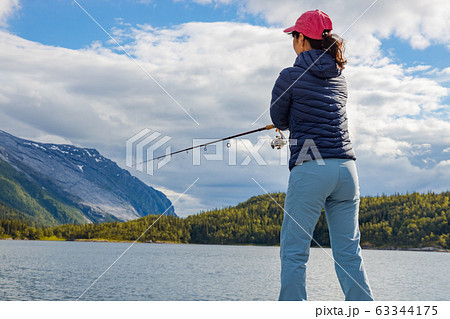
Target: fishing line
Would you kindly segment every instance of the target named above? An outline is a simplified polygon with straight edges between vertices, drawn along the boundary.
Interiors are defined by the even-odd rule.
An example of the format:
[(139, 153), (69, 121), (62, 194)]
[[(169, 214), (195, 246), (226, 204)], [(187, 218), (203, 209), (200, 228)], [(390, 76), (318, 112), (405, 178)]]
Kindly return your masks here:
[[(197, 148), (201, 148), (203, 147), (205, 151), (207, 150), (207, 146), (213, 144), (223, 141), (231, 140), (231, 139), (258, 132), (275, 128), (273, 124), (270, 124), (263, 127), (253, 130), (226, 137), (217, 140), (202, 144), (187, 148), (183, 149), (167, 154), (163, 155), (147, 160), (131, 165), (134, 167), (142, 164), (160, 159), (180, 153), (189, 151)], [(227, 142), (227, 147), (231, 147), (231, 146), (230, 142)]]

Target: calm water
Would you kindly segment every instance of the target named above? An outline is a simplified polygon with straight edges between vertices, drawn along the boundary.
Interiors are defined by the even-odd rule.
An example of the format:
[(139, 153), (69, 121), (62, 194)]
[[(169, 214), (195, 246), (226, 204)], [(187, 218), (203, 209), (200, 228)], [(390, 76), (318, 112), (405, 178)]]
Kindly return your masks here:
[[(84, 295), (83, 300), (276, 300), (278, 295), (280, 263), (278, 247), (149, 244), (136, 244)], [(50, 242), (35, 241), (0, 241), (0, 300), (74, 300), (130, 245), (126, 243)], [(383, 251), (365, 250), (363, 254), (374, 294), (377, 300), (450, 300), (450, 278), (448, 274), (450, 263), (450, 253)], [(308, 291), (310, 300), (343, 300), (331, 259), (323, 250), (316, 248), (311, 250), (311, 256), (308, 266)]]

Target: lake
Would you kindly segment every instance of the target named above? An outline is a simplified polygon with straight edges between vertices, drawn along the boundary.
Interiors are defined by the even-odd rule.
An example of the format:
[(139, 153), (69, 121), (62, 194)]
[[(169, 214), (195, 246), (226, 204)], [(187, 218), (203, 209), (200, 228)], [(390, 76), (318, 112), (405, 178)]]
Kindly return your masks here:
[[(163, 244), (140, 244), (135, 244), (80, 300), (276, 300), (278, 296), (280, 264), (278, 247)], [(130, 243), (70, 242), (32, 241), (0, 241), (0, 300), (74, 300), (124, 252)], [(363, 255), (375, 298), (379, 300), (450, 300), (450, 254), (437, 252), (363, 250)], [(331, 254), (331, 249), (312, 248), (308, 267), (307, 288), (310, 300), (344, 300), (339, 286), (332, 261), (327, 254)]]

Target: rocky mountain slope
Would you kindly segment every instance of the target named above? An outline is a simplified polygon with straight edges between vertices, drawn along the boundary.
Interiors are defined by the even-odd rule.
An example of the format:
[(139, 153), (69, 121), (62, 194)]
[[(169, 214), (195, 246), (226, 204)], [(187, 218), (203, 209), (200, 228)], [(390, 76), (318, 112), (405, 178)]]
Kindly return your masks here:
[(170, 207), (171, 203), (164, 194), (145, 184), (125, 170), (120, 168), (116, 163), (104, 157), (95, 149), (80, 148), (70, 145), (44, 144), (18, 138), (0, 130), (0, 202), (28, 215), (30, 219), (40, 224), (51, 225), (66, 223), (78, 223), (112, 221), (126, 221), (153, 214), (161, 214), (169, 207), (166, 215), (175, 215), (173, 207)]

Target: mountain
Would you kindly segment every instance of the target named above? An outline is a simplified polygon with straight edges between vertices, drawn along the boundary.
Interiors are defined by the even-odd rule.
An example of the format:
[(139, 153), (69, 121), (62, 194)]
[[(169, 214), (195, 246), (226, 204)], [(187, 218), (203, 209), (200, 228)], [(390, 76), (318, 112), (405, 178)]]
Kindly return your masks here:
[(154, 214), (161, 214), (167, 209), (166, 215), (176, 215), (170, 201), (163, 193), (148, 186), (112, 161), (104, 157), (96, 149), (81, 148), (70, 145), (44, 144), (19, 138), (0, 130), (0, 204), (4, 204), (26, 216), (34, 223), (48, 226), (69, 223), (95, 223), (107, 221), (126, 221)]

